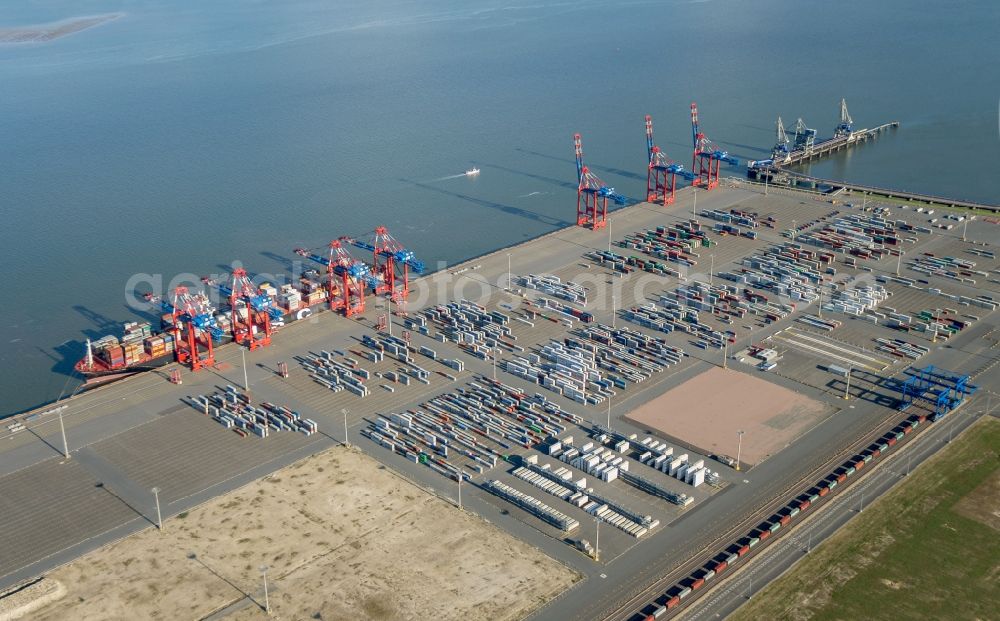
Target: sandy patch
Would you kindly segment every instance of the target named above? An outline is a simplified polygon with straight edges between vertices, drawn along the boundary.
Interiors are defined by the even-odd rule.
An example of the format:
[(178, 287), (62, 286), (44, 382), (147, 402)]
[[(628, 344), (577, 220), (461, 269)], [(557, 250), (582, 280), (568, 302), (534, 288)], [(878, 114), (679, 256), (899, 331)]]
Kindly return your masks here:
[(37, 611), (32, 618), (41, 621), (64, 619), (199, 619), (235, 603), (230, 619), (264, 617), (256, 603), (264, 601), (260, 566), (268, 566), (269, 592), (274, 619), (462, 619), (466, 618), (519, 619), (575, 582), (577, 574), (526, 544), (406, 482), (360, 452), (335, 448), (303, 461), (166, 522), (162, 532), (150, 529), (93, 553), (53, 572), (51, 576), (67, 587), (66, 597)]

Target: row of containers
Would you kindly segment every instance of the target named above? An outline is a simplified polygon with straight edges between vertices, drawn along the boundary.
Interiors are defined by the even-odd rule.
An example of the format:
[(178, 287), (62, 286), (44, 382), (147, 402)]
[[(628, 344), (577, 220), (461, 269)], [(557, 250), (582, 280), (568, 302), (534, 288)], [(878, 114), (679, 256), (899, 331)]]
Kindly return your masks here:
[(582, 285), (569, 281), (564, 281), (555, 275), (547, 274), (541, 275), (529, 274), (525, 275), (516, 275), (512, 276), (513, 283), (528, 289), (539, 291), (560, 299), (577, 304), (586, 305), (587, 300), (586, 291)]
[[(640, 538), (659, 525), (659, 520), (638, 511), (588, 484), (588, 476), (607, 484), (617, 481), (683, 508), (694, 502), (690, 495), (669, 489), (661, 482), (656, 482), (636, 472), (642, 466), (631, 468), (634, 463), (668, 474), (695, 487), (702, 484), (707, 473), (718, 483), (718, 474), (706, 470), (703, 459), (689, 462), (686, 454), (672, 458), (673, 448), (648, 436), (640, 441), (636, 434), (625, 436), (598, 425), (591, 428), (592, 441), (586, 440), (577, 447), (572, 436), (560, 438), (552, 435), (535, 449), (566, 464), (539, 463), (539, 455), (533, 454), (511, 459), (515, 464), (513, 476), (636, 538)], [(566, 533), (577, 527), (577, 521), (537, 499), (496, 480), (485, 483), (484, 489), (520, 507)]]
[(540, 451), (556, 458), (589, 475), (605, 480), (620, 480), (652, 495), (682, 507), (692, 504), (693, 499), (685, 493), (675, 491), (643, 477), (639, 469), (631, 466), (636, 463), (664, 473), (694, 487), (699, 486), (707, 480), (711, 483), (718, 483), (718, 475), (705, 468), (703, 460), (690, 459), (687, 454), (674, 455), (674, 448), (647, 436), (640, 442), (636, 433), (626, 436), (600, 425), (592, 426), (593, 441), (587, 441), (578, 446), (574, 445), (572, 436), (562, 439), (551, 437), (540, 447)]
[(912, 415), (860, 452), (847, 460), (833, 471), (818, 481), (756, 527), (707, 560), (701, 567), (669, 588), (651, 604), (639, 611), (636, 617), (649, 621), (662, 617), (670, 610), (678, 607), (696, 591), (701, 589), (725, 572), (730, 570), (752, 551), (798, 518), (839, 486), (844, 484), (874, 461), (887, 453), (904, 438), (928, 420), (925, 415)]
[[(644, 515), (588, 487), (587, 477), (579, 477), (567, 467), (557, 465), (553, 468), (551, 464), (538, 464), (538, 455), (531, 455), (524, 460), (522, 465), (515, 468), (512, 473), (516, 477), (584, 511), (594, 517), (615, 527), (636, 538), (640, 538), (659, 525), (659, 521), (648, 515)], [(601, 480), (610, 481), (606, 477)]]
[[(431, 371), (415, 363), (413, 353), (418, 352), (451, 368), (460, 371), (465, 370), (462, 361), (438, 358), (434, 350), (424, 347), (415, 350), (404, 340), (398, 337), (379, 334), (372, 336), (367, 334), (362, 336), (361, 343), (365, 348), (349, 352), (359, 358), (349, 356), (343, 350), (312, 352), (296, 358), (315, 382), (335, 392), (347, 391), (363, 398), (371, 393), (366, 382), (376, 377), (385, 382), (381, 386), (392, 393), (395, 385), (407, 386), (414, 382), (429, 385)], [(360, 358), (372, 363), (381, 363), (387, 356), (403, 364), (400, 370), (378, 373), (374, 373), (361, 366)], [(453, 379), (453, 375), (442, 373)]]
[(720, 330), (707, 323), (702, 313), (708, 313), (717, 321), (729, 325), (734, 324), (734, 318), (744, 318), (748, 313), (759, 316), (765, 321), (775, 321), (788, 314), (792, 309), (783, 305), (741, 299), (739, 288), (724, 283), (710, 285), (700, 281), (694, 281), (661, 294), (658, 302), (651, 302), (624, 310), (622, 314), (625, 319), (644, 327), (666, 333), (681, 332), (693, 337), (695, 346), (703, 349), (712, 348), (722, 349), (726, 343), (734, 343), (737, 337), (735, 330)]
[[(702, 210), (699, 215), (718, 221), (713, 224), (713, 230), (720, 235), (740, 236), (755, 240), (757, 236), (755, 229), (759, 227), (758, 216), (757, 212), (748, 212), (740, 210), (732, 209), (728, 212), (717, 210)], [(770, 228), (774, 228), (775, 219), (769, 218), (766, 222)]]
[[(512, 351), (524, 350), (516, 344), (517, 337), (511, 329), (512, 317), (499, 311), (490, 311), (475, 302), (466, 299), (426, 309), (416, 316), (414, 322), (421, 325), (424, 329), (420, 331), (424, 334), (431, 336), (427, 320), (437, 329), (437, 340), (444, 342), (452, 341), (469, 354), (480, 359), (490, 359), (500, 348)], [(457, 368), (451, 361), (442, 360), (448, 367)]]
[(985, 271), (976, 269), (977, 263), (969, 260), (946, 256), (941, 258), (926, 252), (906, 262), (908, 269), (929, 276), (933, 276), (950, 279), (959, 282), (975, 286), (977, 281), (973, 276), (989, 277), (989, 273)]
[(318, 432), (318, 424), (311, 419), (301, 417), (299, 413), (291, 410), (286, 407), (264, 402), (257, 407), (251, 404), (249, 395), (228, 384), (224, 391), (211, 394), (188, 397), (189, 404), (225, 427), (232, 430), (241, 437), (246, 437), (251, 434), (265, 439), (271, 431), (299, 431), (308, 437)]
[[(508, 459), (513, 451), (538, 445), (547, 437), (564, 433), (570, 424), (579, 425), (584, 419), (563, 409), (540, 394), (530, 396), (515, 387), (482, 376), (464, 386), (432, 398), (415, 409), (378, 418), (361, 432), (375, 443), (416, 463), (422, 463), (450, 479), (469, 478), (466, 469), (481, 474), (496, 466), (498, 459)], [(458, 457), (463, 463), (452, 463), (452, 457)]]
[(579, 328), (562, 341), (553, 340), (541, 346), (537, 352), (504, 360), (503, 368), (508, 372), (580, 403), (598, 405), (630, 385), (642, 382), (665, 368), (680, 362), (686, 354), (682, 349), (640, 332), (623, 327), (612, 327), (598, 324)]
[[(900, 247), (903, 242), (915, 243), (919, 240), (916, 236), (903, 234), (920, 232), (920, 227), (911, 226), (903, 220), (890, 221), (878, 215), (848, 214), (833, 221), (816, 230), (794, 236), (794, 240), (864, 259), (879, 259), (902, 252)], [(930, 233), (929, 229), (923, 231)]]
[(680, 277), (680, 270), (665, 263), (671, 263), (679, 266), (684, 271), (697, 265), (697, 260), (700, 256), (697, 249), (712, 247), (717, 243), (710, 239), (698, 220), (692, 219), (688, 221), (627, 234), (624, 239), (615, 243), (618, 247), (629, 250), (637, 250), (660, 261), (646, 259), (632, 255), (627, 257), (611, 251), (597, 251), (589, 253), (585, 256), (601, 265), (625, 274), (637, 269), (658, 275)]
[(899, 313), (893, 308), (884, 306), (881, 310), (885, 311), (884, 318), (888, 326), (904, 332), (909, 332), (913, 331), (927, 333), (936, 332), (939, 338), (947, 338), (960, 332), (974, 323), (979, 318), (971, 315), (959, 315), (957, 310), (948, 308), (940, 309), (923, 309), (911, 315)]

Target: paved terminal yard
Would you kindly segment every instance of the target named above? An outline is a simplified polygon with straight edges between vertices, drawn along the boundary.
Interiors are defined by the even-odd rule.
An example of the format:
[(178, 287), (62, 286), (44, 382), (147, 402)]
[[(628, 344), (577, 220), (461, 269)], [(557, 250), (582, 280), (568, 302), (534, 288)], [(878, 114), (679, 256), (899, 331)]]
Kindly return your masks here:
[[(782, 289), (758, 275), (779, 255), (824, 248), (802, 242), (799, 236), (842, 235), (843, 218), (871, 218), (874, 213), (792, 191), (766, 196), (755, 190), (728, 187), (698, 194), (698, 225), (692, 225), (692, 194), (686, 191), (670, 209), (640, 203), (612, 214), (610, 250), (607, 232), (566, 229), (422, 278), (403, 314), (393, 316), (392, 336), (377, 329), (377, 302), (357, 321), (325, 313), (282, 329), (269, 347), (246, 355), (252, 416), (272, 417), (271, 406), (317, 422), (318, 432), (308, 436), (278, 421), (267, 437), (241, 437), (224, 427), (226, 416), (190, 399), (203, 395), (243, 394), (243, 371), (236, 347), (222, 348), (215, 369), (183, 375), (183, 386), (171, 385), (163, 373), (149, 373), (73, 398), (62, 411), (71, 457), (65, 461), (56, 413), (19, 417), (27, 429), (0, 434), (0, 503), (17, 518), (0, 535), (0, 549), (18, 551), (0, 558), (0, 586), (15, 585), (111, 540), (148, 528), (155, 520), (154, 485), (168, 525), (190, 508), (343, 441), (345, 429), (351, 443), (429, 492), (462, 505), (583, 574), (586, 579), (532, 615), (539, 619), (628, 618), (638, 610), (623, 608), (657, 577), (683, 571), (730, 526), (799, 485), (803, 477), (874, 430), (896, 424), (898, 391), (890, 380), (910, 365), (930, 364), (971, 375), (984, 390), (998, 386), (996, 313), (966, 301), (1000, 291), (997, 259), (984, 255), (1000, 242), (997, 224), (976, 220), (962, 231), (935, 229), (930, 216), (894, 206), (885, 218), (928, 228), (907, 233), (903, 257), (860, 258), (838, 253), (822, 264), (823, 284)], [(724, 387), (733, 399), (701, 423), (689, 414), (696, 395), (673, 396), (717, 379), (724, 357), (734, 381)], [(811, 413), (752, 411), (761, 386), (778, 400), (799, 403)], [(844, 314), (850, 282), (882, 301), (857, 315)], [(742, 460), (750, 472), (738, 472), (705, 454), (737, 455), (739, 430), (744, 431)], [(645, 404), (667, 413), (676, 428), (634, 420)], [(975, 267), (927, 264), (924, 253), (976, 262)], [(68, 498), (74, 498), (78, 520), (60, 517)], [(288, 362), (289, 378), (276, 376), (278, 361)], [(741, 232), (749, 219), (758, 223), (751, 238)], [(889, 314), (908, 318), (905, 332)], [(507, 292), (508, 258), (513, 277), (512, 292)]]

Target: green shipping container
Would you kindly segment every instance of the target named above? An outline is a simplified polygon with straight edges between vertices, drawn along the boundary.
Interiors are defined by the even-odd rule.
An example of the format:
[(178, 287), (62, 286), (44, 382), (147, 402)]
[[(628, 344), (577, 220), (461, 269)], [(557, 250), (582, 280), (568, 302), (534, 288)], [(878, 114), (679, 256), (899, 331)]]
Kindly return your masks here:
[(846, 472), (847, 476), (849, 476), (853, 475), (856, 471), (855, 467), (852, 466), (848, 468)]
[(775, 522), (769, 527), (769, 531), (773, 533), (777, 531), (781, 528), (781, 526), (780, 522)]
[(749, 540), (748, 546), (749, 548), (753, 548), (755, 546), (760, 542), (759, 538), (755, 537), (754, 537)]

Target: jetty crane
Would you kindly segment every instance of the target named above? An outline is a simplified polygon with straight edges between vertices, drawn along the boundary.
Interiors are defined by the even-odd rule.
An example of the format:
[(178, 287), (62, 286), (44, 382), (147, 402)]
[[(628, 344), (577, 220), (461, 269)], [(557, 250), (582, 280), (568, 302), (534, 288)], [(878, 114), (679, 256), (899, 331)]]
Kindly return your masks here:
[(342, 310), (347, 318), (365, 311), (365, 294), (364, 289), (366, 285), (376, 291), (380, 286), (380, 278), (371, 272), (367, 264), (354, 258), (345, 246), (351, 242), (349, 238), (343, 237), (330, 241), (328, 248), (328, 255), (324, 257), (302, 248), (296, 249), (296, 253), (325, 266), (327, 270), (327, 285), (330, 310)]
[(850, 136), (853, 132), (853, 121), (848, 111), (846, 101), (843, 97), (840, 103), (840, 121), (835, 130), (834, 137), (845, 137)]
[(671, 160), (659, 147), (654, 144), (652, 118), (648, 113), (645, 117), (648, 168), (647, 181), (647, 201), (665, 206), (672, 204), (675, 200), (676, 178), (679, 176), (690, 181), (694, 179), (695, 175), (688, 171), (684, 170), (683, 166)]
[(782, 118), (779, 116), (776, 123), (776, 141), (772, 151), (771, 158), (777, 162), (784, 162), (788, 157), (790, 153), (789, 140), (783, 124)]
[(575, 154), (578, 183), (577, 224), (596, 230), (605, 226), (607, 222), (607, 202), (610, 197), (616, 204), (623, 205), (627, 202), (624, 196), (616, 193), (614, 188), (608, 186), (584, 165), (581, 134), (575, 133), (574, 138)]
[(354, 246), (374, 253), (372, 265), (374, 274), (379, 278), (377, 287), (373, 290), (375, 294), (387, 293), (394, 302), (404, 300), (408, 297), (409, 289), (409, 273), (411, 269), (416, 274), (422, 273), (425, 267), (422, 261), (416, 258), (415, 254), (407, 249), (389, 233), (385, 226), (380, 226), (375, 229), (371, 242), (363, 240), (350, 240)]
[(815, 129), (808, 128), (806, 124), (802, 118), (798, 118), (794, 129), (793, 150), (802, 150), (811, 148), (815, 143), (817, 132)]
[(690, 107), (691, 113), (693, 148), (692, 168), (695, 175), (693, 185), (709, 189), (716, 187), (719, 182), (719, 172), (722, 161), (734, 165), (740, 164), (738, 158), (733, 157), (707, 138), (700, 128), (697, 104), (693, 101)]

